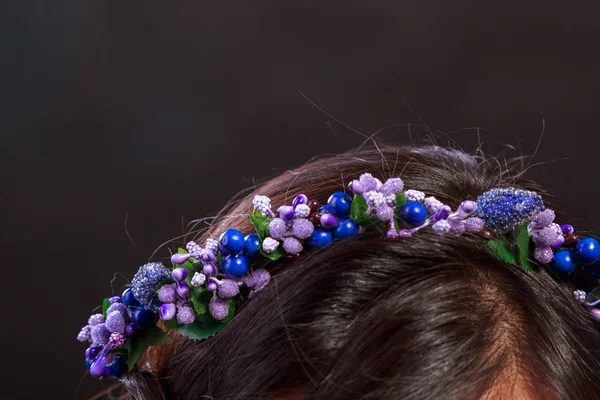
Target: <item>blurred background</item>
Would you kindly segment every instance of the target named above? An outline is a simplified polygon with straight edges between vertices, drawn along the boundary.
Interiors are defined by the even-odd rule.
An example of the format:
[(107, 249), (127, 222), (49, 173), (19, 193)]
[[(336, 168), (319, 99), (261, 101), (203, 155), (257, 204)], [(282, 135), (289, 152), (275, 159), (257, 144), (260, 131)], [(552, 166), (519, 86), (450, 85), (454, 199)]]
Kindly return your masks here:
[[(376, 137), (387, 143), (423, 143), (436, 136), (436, 142), (495, 154), (506, 150), (513, 155), (534, 155), (531, 172), (561, 195), (563, 206), (579, 229), (591, 229), (600, 223), (597, 200), (598, 121), (600, 81), (598, 5), (594, 2), (512, 1), (370, 1), (281, 1), (85, 2), (14, 2), (4, 5), (2, 32), (2, 160), (4, 271), (3, 373), (2, 399), (87, 398), (107, 384), (85, 376), (83, 346), (74, 339), (90, 313), (114, 289), (117, 294), (132, 274), (161, 243), (182, 234), (182, 222), (215, 214), (232, 195), (256, 182), (298, 166), (321, 154), (342, 152), (363, 143), (366, 137), (385, 127)], [(127, 229), (139, 249), (129, 240), (124, 227), (127, 214)]]

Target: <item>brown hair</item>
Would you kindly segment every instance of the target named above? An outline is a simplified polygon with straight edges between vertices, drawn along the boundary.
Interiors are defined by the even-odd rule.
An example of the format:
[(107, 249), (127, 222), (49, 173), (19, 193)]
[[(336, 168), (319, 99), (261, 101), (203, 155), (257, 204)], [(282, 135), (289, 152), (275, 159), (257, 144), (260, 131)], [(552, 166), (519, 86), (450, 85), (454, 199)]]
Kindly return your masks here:
[[(267, 266), (273, 277), (268, 287), (250, 300), (242, 301), (233, 320), (216, 336), (201, 343), (179, 337), (162, 359), (166, 366), (159, 377), (142, 371), (128, 374), (123, 380), (136, 399), (260, 399), (265, 398), (356, 399), (445, 399), (508, 398), (526, 393), (528, 397), (548, 399), (600, 399), (600, 332), (581, 307), (572, 300), (572, 288), (558, 280), (543, 265), (533, 274), (493, 258), (486, 249), (484, 239), (475, 235), (458, 237), (448, 235), (440, 237), (424, 230), (409, 240), (387, 240), (378, 232), (367, 232), (354, 239), (335, 242), (325, 249), (311, 250), (293, 262), (283, 259)], [(399, 175), (409, 188), (421, 190), (456, 208), (463, 199), (473, 199), (490, 188), (512, 186), (541, 191), (539, 187), (524, 178), (520, 171), (492, 160), (438, 147), (402, 147), (354, 151), (321, 159), (270, 180), (228, 206), (198, 242), (233, 227), (249, 234), (253, 229), (245, 218), (225, 218), (251, 212), (251, 199), (256, 193), (270, 196), (274, 205), (288, 204), (300, 192), (323, 203), (329, 194), (343, 190), (349, 180), (367, 172), (384, 179)]]

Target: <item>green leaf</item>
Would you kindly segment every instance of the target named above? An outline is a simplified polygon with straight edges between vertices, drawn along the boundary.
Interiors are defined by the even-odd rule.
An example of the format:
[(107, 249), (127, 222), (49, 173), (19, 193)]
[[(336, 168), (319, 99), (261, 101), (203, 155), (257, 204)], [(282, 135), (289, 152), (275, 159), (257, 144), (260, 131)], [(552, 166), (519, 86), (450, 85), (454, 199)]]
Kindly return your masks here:
[(367, 213), (368, 206), (364, 198), (360, 195), (354, 195), (351, 206), (351, 217), (354, 221), (358, 223), (358, 221), (366, 217)]
[(177, 332), (186, 337), (193, 340), (204, 340), (214, 335), (226, 326), (227, 322), (229, 322), (235, 313), (235, 306), (233, 301), (228, 301), (230, 306), (228, 316), (222, 321), (218, 321), (214, 319), (207, 312), (206, 314), (197, 316), (195, 321), (193, 324), (183, 325), (177, 329)]
[(254, 227), (256, 232), (260, 238), (261, 242), (264, 238), (269, 236), (269, 229), (270, 219), (262, 215), (259, 212), (255, 211), (249, 217), (251, 223)]
[(591, 303), (596, 301), (600, 299), (600, 287), (598, 287), (594, 289), (587, 293), (586, 302)]
[(178, 254), (189, 254), (187, 250), (183, 248), (178, 248)]
[(408, 201), (404, 193), (405, 192), (397, 192), (396, 195), (395, 205), (394, 212), (394, 227), (396, 230), (400, 230), (402, 226), (402, 222), (399, 216), (401, 207), (403, 207)]
[(177, 329), (180, 325), (177, 321), (176, 317), (172, 319), (167, 321), (162, 320), (162, 322), (164, 326), (167, 330), (170, 330)]
[(137, 361), (143, 353), (148, 347), (171, 343), (172, 341), (169, 335), (156, 327), (152, 327), (143, 333), (132, 338), (131, 339), (131, 346), (128, 355), (128, 366), (129, 370), (133, 370)]
[(489, 240), (487, 243), (493, 256), (502, 261), (510, 263), (516, 263), (516, 259), (512, 252), (510, 246), (505, 242), (497, 240)]
[(108, 309), (110, 305), (108, 297), (103, 300), (102, 307), (102, 314), (106, 320), (106, 315), (107, 309)]
[(174, 283), (175, 282), (172, 278), (168, 278), (170, 279), (167, 279), (158, 283), (154, 288), (155, 292), (157, 291), (163, 286)]
[(533, 272), (533, 267), (529, 261), (530, 247), (530, 235), (528, 229), (526, 225), (520, 225), (514, 233), (517, 245), (518, 253), (519, 263), (524, 270), (528, 272)]
[(190, 285), (190, 295), (194, 311), (198, 315), (204, 315), (207, 311), (207, 304), (210, 299), (209, 295), (207, 300), (206, 292), (209, 292), (201, 287), (195, 287)]
[(270, 260), (270, 261), (274, 261), (282, 257), (285, 253), (285, 252), (280, 245), (275, 251), (271, 253), (266, 253), (262, 248), (262, 244), (260, 250), (261, 255)]

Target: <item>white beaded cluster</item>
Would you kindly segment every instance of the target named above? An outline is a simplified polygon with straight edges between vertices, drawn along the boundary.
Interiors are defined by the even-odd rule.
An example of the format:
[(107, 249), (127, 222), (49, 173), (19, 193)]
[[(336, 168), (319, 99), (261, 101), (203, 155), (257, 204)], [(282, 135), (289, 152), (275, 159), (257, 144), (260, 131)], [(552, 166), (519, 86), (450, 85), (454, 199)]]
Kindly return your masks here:
[(425, 194), (423, 192), (410, 189), (412, 190), (406, 190), (405, 192), (405, 196), (408, 201), (410, 201), (423, 202), (425, 198)]
[(197, 272), (196, 272), (191, 280), (191, 282), (192, 286), (197, 287), (202, 286), (206, 281), (206, 277), (204, 274)]
[(586, 292), (585, 292), (581, 290), (577, 290), (575, 291), (574, 292), (574, 296), (577, 302), (584, 303), (586, 300)]
[(270, 237), (266, 237), (263, 241), (262, 247), (265, 252), (271, 254), (269, 253), (273, 253), (279, 246), (280, 242)]
[(377, 208), (386, 202), (385, 197), (382, 193), (375, 191), (369, 191), (364, 195), (366, 202), (369, 207), (373, 209)]
[(308, 218), (308, 215), (309, 217), (311, 211), (309, 206), (306, 204), (300, 204), (298, 205), (297, 205), (294, 211), (294, 217), (297, 218)]
[(253, 204), (254, 208), (260, 212), (262, 216), (266, 216), (270, 215), (271, 203), (270, 197), (259, 195), (255, 196), (253, 200)]
[(426, 208), (431, 214), (435, 214), (444, 204), (433, 196), (424, 199), (424, 204)]

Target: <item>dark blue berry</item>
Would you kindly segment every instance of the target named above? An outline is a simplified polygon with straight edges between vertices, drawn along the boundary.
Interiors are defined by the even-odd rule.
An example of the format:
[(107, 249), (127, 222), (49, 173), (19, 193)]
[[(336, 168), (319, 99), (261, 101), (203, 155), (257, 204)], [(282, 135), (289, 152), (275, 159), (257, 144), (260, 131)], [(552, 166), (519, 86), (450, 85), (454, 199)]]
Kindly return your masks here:
[(358, 235), (359, 231), (359, 226), (355, 222), (350, 219), (344, 219), (340, 220), (338, 226), (334, 229), (333, 234), (336, 239), (343, 239), (351, 237)]
[(329, 231), (325, 231), (321, 229), (315, 229), (312, 235), (308, 238), (307, 244), (312, 247), (319, 248), (329, 245), (333, 239), (333, 234)]
[(332, 213), (331, 208), (326, 205), (322, 205), (324, 206), (319, 207), (318, 212), (319, 214)]
[(256, 234), (251, 234), (246, 236), (244, 244), (244, 252), (243, 252), (246, 257), (254, 257), (258, 255), (260, 251), (260, 237)]
[(126, 362), (125, 357), (121, 356), (122, 355), (117, 355), (112, 363), (107, 365), (107, 368), (110, 374), (111, 375), (118, 378), (126, 372), (128, 367)]
[(85, 361), (85, 365), (88, 370), (89, 370), (93, 362), (93, 360), (86, 359)]
[(600, 245), (596, 239), (590, 238), (580, 240), (575, 247), (575, 251), (578, 257), (583, 263), (587, 264), (591, 264), (597, 262), (600, 258)]
[(141, 304), (135, 299), (135, 297), (133, 293), (132, 288), (127, 288), (123, 293), (121, 297), (122, 297), (122, 301), (126, 306), (131, 307), (137, 307)]
[(248, 262), (246, 257), (242, 255), (238, 255), (236, 256), (229, 256), (224, 259), (222, 265), (223, 272), (230, 278), (238, 278), (242, 277), (246, 275), (248, 271)]
[(328, 200), (327, 205), (331, 212), (333, 214), (337, 217), (344, 217), (349, 215), (351, 208), (352, 200), (351, 196), (343, 192), (336, 192), (330, 196)]
[(560, 251), (555, 254), (553, 258), (552, 263), (554, 269), (558, 274), (563, 275), (568, 275), (572, 273), (574, 269), (574, 265), (570, 251)]
[(86, 348), (85, 355), (86, 359), (91, 360), (95, 359), (101, 351), (103, 347), (101, 346), (92, 346), (87, 349)]
[(133, 310), (132, 314), (132, 318), (133, 322), (137, 329), (144, 330), (149, 328), (153, 326), (156, 322), (156, 313), (151, 310), (142, 307), (138, 307)]
[(226, 254), (237, 254), (241, 252), (244, 248), (244, 237), (241, 232), (235, 229), (229, 229), (222, 234), (219, 240), (219, 246), (222, 252)]
[(401, 220), (410, 225), (415, 226), (419, 226), (423, 224), (427, 218), (427, 212), (425, 207), (421, 203), (412, 201), (414, 202), (408, 202), (401, 207), (400, 212), (400, 216)]

